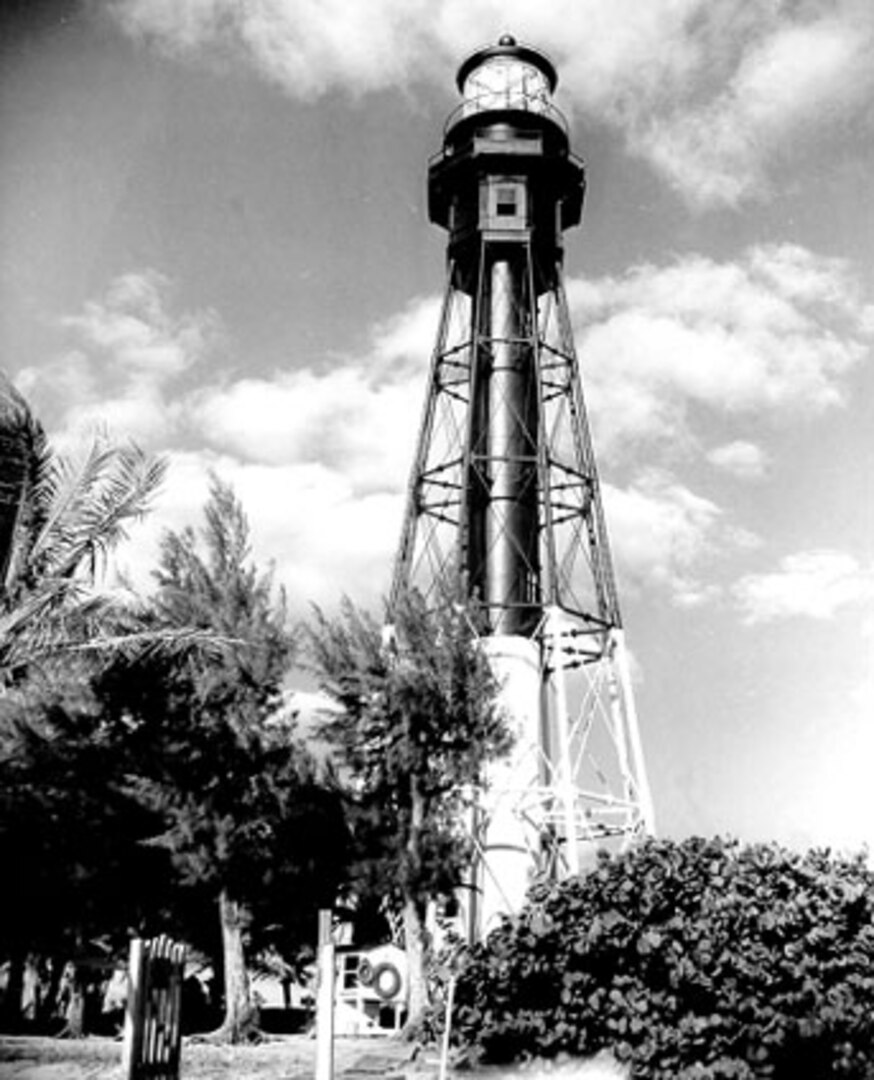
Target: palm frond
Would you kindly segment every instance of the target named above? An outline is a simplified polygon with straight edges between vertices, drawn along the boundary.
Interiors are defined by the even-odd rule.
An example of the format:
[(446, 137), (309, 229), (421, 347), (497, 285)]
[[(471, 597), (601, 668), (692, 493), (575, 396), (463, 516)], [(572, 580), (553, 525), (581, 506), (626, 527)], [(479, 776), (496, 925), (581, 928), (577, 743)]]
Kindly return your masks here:
[(67, 577), (84, 569), (93, 577), (97, 573), (99, 559), (106, 556), (126, 535), (126, 526), (132, 520), (142, 517), (164, 478), (166, 463), (147, 454), (135, 444), (114, 445), (103, 436), (97, 436), (82, 459), (57, 458), (46, 480), (51, 511), (46, 515), (31, 551), (31, 559), (56, 577)]
[(2, 464), (0, 475), (0, 596), (6, 596), (26, 561), (38, 506), (35, 497), (43, 478), (50, 456), (44, 431), (24, 400), (0, 371), (0, 457)]
[(190, 627), (170, 628), (143, 627), (136, 614), (120, 606), (112, 598), (86, 593), (72, 601), (68, 594), (63, 604), (40, 609), (33, 603), (20, 610), (0, 614), (0, 688), (15, 682), (18, 673), (33, 670), (65, 658), (87, 657), (96, 662), (121, 656), (131, 660), (151, 657), (186, 658), (192, 655), (221, 658), (243, 643), (238, 639), (223, 636), (213, 631)]
[(129, 651), (219, 646), (214, 633), (151, 633), (132, 613), (131, 596), (113, 596), (94, 589), (101, 562), (126, 535), (127, 524), (145, 514), (165, 474), (166, 464), (132, 443), (114, 444), (104, 435), (96, 435), (85, 454), (75, 460), (53, 454), (40, 427), (23, 401), (8, 395), (2, 399), (6, 429), (13, 423), (17, 439), (15, 449), (21, 459), (20, 504), (16, 509), (15, 530), (0, 594), (0, 686), (7, 684), (23, 670), (75, 652), (98, 655), (120, 647), (123, 639), (129, 639)]

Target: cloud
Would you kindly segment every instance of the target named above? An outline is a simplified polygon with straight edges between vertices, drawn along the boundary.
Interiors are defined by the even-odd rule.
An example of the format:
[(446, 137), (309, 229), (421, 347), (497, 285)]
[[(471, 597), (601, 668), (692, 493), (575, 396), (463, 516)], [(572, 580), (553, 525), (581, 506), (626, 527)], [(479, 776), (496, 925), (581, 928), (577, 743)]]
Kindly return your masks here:
[(356, 95), (412, 80), (414, 66), (426, 56), (428, 40), (435, 28), (431, 5), (424, 0), (379, 0), (371, 5), (350, 4), (342, 0), (264, 0), (244, 5), (232, 0), (198, 0), (180, 5), (173, 0), (120, 0), (109, 7), (126, 32), (152, 42), (172, 53), (187, 55), (198, 52), (242, 57), (265, 77), (292, 94), (308, 100), (338, 86)]
[(765, 475), (768, 457), (758, 445), (742, 440), (738, 440), (715, 448), (706, 455), (709, 462), (717, 468), (741, 479), (759, 479)]
[(784, 155), (813, 136), (827, 137), (836, 117), (847, 119), (863, 115), (874, 80), (870, 59), (874, 30), (871, 10), (852, 0), (817, 10), (817, 4), (793, 13), (763, 15), (754, 27), (746, 26), (744, 35), (729, 36), (724, 45), (737, 56), (722, 85), (711, 85), (697, 104), (691, 99), (691, 80), (678, 105), (639, 119), (631, 139), (632, 146), (651, 160), (676, 188), (700, 204), (733, 203), (767, 190), (766, 168), (779, 153)]
[(614, 0), (555, 0), (547, 6), (516, 0), (375, 0), (365, 5), (336, 0), (266, 0), (245, 4), (232, 0), (106, 0), (123, 30), (180, 56), (238, 57), (293, 96), (310, 99), (339, 88), (351, 94), (439, 85), (450, 93), (455, 66), (474, 48), (509, 30), (554, 54), (561, 76), (562, 104), (595, 122), (611, 124), (624, 138), (630, 152), (647, 159), (676, 190), (698, 205), (732, 204), (767, 193), (767, 174), (813, 136), (827, 140), (837, 129), (863, 122), (874, 78), (870, 57), (874, 36), (874, 11), (866, 0), (817, 0), (801, 5), (746, 4), (745, 0), (652, 0), (633, 9)]
[[(154, 513), (132, 531), (131, 541), (121, 550), (117, 562), (139, 588), (149, 589), (161, 532), (196, 523), (207, 496), (210, 470), (232, 484), (247, 511), (252, 527), (254, 556), (260, 565), (274, 564), (278, 580), (286, 585), (294, 612), (302, 616), (311, 601), (332, 609), (344, 594), (376, 609), (388, 589), (393, 561), (399, 541), (404, 505), (403, 490), (361, 491), (349, 477), (321, 463), (262, 464), (208, 451), (171, 451), (168, 479), (155, 504)], [(720, 587), (702, 577), (702, 569), (736, 543), (719, 507), (663, 471), (652, 470), (624, 489), (605, 484), (604, 502), (616, 565), (624, 587), (657, 591), (679, 607), (692, 607), (719, 599)]]
[(22, 371), (16, 381), (46, 425), (57, 448), (71, 451), (93, 429), (107, 430), (117, 438), (132, 438), (168, 457), (169, 477), (152, 513), (120, 554), (118, 564), (140, 588), (148, 588), (162, 530), (182, 528), (196, 519), (208, 495), (210, 469), (232, 483), (252, 519), (254, 552), (262, 562), (275, 561), (278, 575), (301, 606), (311, 599), (331, 605), (345, 592), (375, 601), (385, 589), (400, 531), (403, 500), (425, 388), (425, 370), (438, 319), (438, 302), (431, 297), (415, 301), (375, 327), (362, 354), (335, 359), (330, 366), (318, 360), (267, 377), (232, 379), (218, 362), (203, 370), (196, 366), (222, 339), (218, 318), (210, 312), (173, 313), (170, 282), (150, 271), (127, 274), (111, 282), (105, 294), (62, 322), (77, 345), (50, 363)]
[(751, 248), (733, 263), (720, 263), (694, 254), (665, 267), (637, 265), (620, 278), (568, 281), (568, 297), (579, 333), (580, 358), (600, 454), (615, 459), (637, 455), (643, 445), (671, 446), (676, 454), (697, 448), (702, 418), (710, 414), (768, 417), (810, 416), (844, 404), (846, 378), (868, 353), (874, 333), (874, 307), (866, 303), (846, 261), (818, 256), (795, 245), (764, 245)]
[(361, 355), (339, 358), (329, 366), (315, 362), (275, 374), (272, 378), (219, 381), (189, 395), (185, 401), (190, 431), (195, 431), (207, 450), (174, 456), (171, 472), (172, 491), (158, 513), (182, 524), (205, 498), (207, 469), (214, 468), (234, 486), (251, 517), (256, 538), (255, 551), (264, 559), (272, 559), (295, 604), (317, 602), (330, 607), (345, 593), (375, 606), (388, 587), (392, 561), (399, 540), (407, 476), (412, 462), (425, 384), (427, 358), (436, 330), (439, 304), (432, 297), (413, 301), (396, 315), (375, 326)]
[(311, 369), (281, 373), (270, 379), (245, 379), (224, 387), (211, 387), (201, 396), (191, 417), (208, 443), (247, 461), (276, 464), (292, 461), (322, 463), (356, 477), (365, 486), (398, 488), (403, 482), (404, 472), (401, 462), (410, 460), (415, 432), (415, 411), (410, 409), (410, 386), (373, 387), (361, 369), (344, 367), (318, 374)]
[(621, 579), (636, 588), (659, 588), (667, 590), (676, 606), (691, 607), (712, 600), (718, 595), (718, 587), (703, 582), (699, 576), (701, 562), (718, 552), (723, 542), (720, 536), (722, 512), (714, 502), (691, 491), (674, 477), (663, 470), (649, 469), (639, 476), (635, 483), (624, 489), (604, 484), (605, 513)]
[(213, 349), (221, 334), (216, 314), (206, 311), (176, 315), (170, 311), (170, 281), (152, 270), (124, 274), (112, 281), (102, 299), (88, 302), (82, 313), (65, 318), (61, 324), (75, 340), (75, 348), (47, 363), (20, 371), (17, 382), (62, 448), (80, 441), (83, 431), (106, 427), (149, 446), (170, 440), (180, 417), (179, 402), (167, 392)]
[(359, 493), (340, 473), (315, 463), (259, 464), (242, 461), (235, 457), (197, 450), (168, 452), (168, 479), (154, 503), (154, 512), (131, 531), (130, 541), (117, 552), (116, 565), (136, 587), (147, 591), (152, 587), (151, 571), (157, 560), (159, 540), (166, 529), (177, 531), (189, 525), (197, 526), (208, 495), (210, 471), (232, 485), (250, 519), (253, 558), (262, 569), (273, 565), (277, 581), (286, 586), (293, 616), (304, 617), (311, 602), (331, 609), (345, 593), (366, 606), (377, 607), (389, 584), (391, 561), (400, 533), (403, 498), (400, 492)]
[[(372, 329), (360, 354), (331, 358), (313, 357), (271, 375), (235, 379), (218, 363), (197, 367), (222, 338), (216, 315), (173, 311), (171, 284), (147, 270), (117, 278), (103, 296), (63, 322), (77, 344), (55, 362), (24, 372), (19, 382), (62, 445), (86, 425), (103, 426), (169, 454), (174, 468), (154, 521), (177, 528), (194, 517), (206, 499), (208, 469), (217, 467), (237, 488), (251, 514), (262, 556), (274, 558), (294, 595), (323, 600), (342, 593), (384, 589), (399, 535), (404, 494), (425, 394), (427, 359), (437, 329), (438, 300), (422, 297)], [(737, 263), (720, 264), (694, 255), (666, 267), (638, 266), (622, 277), (568, 283), (599, 459), (624, 471), (625, 479), (604, 490), (609, 524), (620, 572), (632, 584), (662, 589), (677, 604), (690, 606), (718, 598), (721, 586), (712, 582), (714, 564), (729, 554), (758, 545), (758, 538), (738, 527), (707, 493), (694, 491), (670, 470), (696, 452), (718, 416), (723, 433), (731, 417), (809, 416), (842, 404), (847, 377), (864, 353), (874, 322), (845, 263), (786, 245), (750, 249)], [(762, 474), (765, 452), (745, 438), (719, 444), (703, 452), (714, 467), (748, 478)], [(744, 584), (747, 609), (764, 585), (750, 579)], [(158, 524), (148, 536), (154, 554)]]
[(844, 609), (874, 603), (874, 567), (864, 569), (852, 555), (838, 550), (823, 549), (797, 553), (783, 557), (776, 572), (747, 575), (736, 584), (733, 593), (746, 625), (754, 625), (781, 619), (801, 616), (823, 620), (831, 619)]
[(358, 491), (399, 491), (404, 487), (413, 455), (425, 382), (426, 358), (437, 327), (438, 305), (432, 298), (413, 301), (402, 313), (373, 328), (369, 349), (360, 356), (348, 356), (327, 367), (312, 364), (277, 373), (272, 378), (246, 379), (210, 386), (191, 398), (190, 421), (214, 450), (233, 454), (244, 461), (276, 465), (293, 462), (322, 464), (342, 474)]
[(104, 298), (98, 302), (88, 302), (82, 315), (68, 317), (63, 323), (75, 330), (93, 347), (111, 355), (113, 364), (132, 372), (144, 372), (159, 378), (176, 375), (189, 368), (203, 351), (209, 327), (204, 315), (172, 317), (165, 308), (169, 285), (167, 278), (154, 271), (122, 274), (111, 283)]

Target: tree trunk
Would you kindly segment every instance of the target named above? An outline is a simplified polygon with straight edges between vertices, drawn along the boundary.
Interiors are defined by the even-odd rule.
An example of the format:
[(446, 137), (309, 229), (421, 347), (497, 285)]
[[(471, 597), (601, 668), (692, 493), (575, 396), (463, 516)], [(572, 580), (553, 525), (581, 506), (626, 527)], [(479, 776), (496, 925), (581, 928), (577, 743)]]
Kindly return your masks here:
[(85, 1002), (84, 986), (78, 976), (72, 990), (68, 1006), (65, 1015), (65, 1025), (59, 1037), (76, 1038), (84, 1038)]
[(18, 1032), (21, 1027), (21, 1003), (24, 980), (25, 957), (23, 953), (16, 952), (10, 955), (7, 982), (0, 1012), (0, 1030), (7, 1032)]
[(223, 889), (219, 897), (223, 955), (225, 1016), (216, 1038), (233, 1043), (255, 1040), (260, 1036), (257, 1011), (252, 1002), (243, 944), (243, 933), (247, 918), (245, 908)]
[(21, 1000), (21, 1018), (25, 1029), (34, 1029), (39, 1019), (41, 988), (41, 977), (39, 959), (35, 954), (29, 953), (25, 961)]
[(409, 994), (406, 1029), (411, 1036), (416, 1034), (428, 1004), (425, 929), (422, 907), (414, 898), (406, 897), (403, 909), (406, 960)]
[(39, 1024), (41, 1029), (46, 1030), (55, 1028), (57, 1019), (57, 1010), (56, 1006), (60, 983), (64, 968), (62, 960), (56, 956), (51, 956), (48, 962), (49, 978), (40, 1003)]
[(76, 963), (71, 961), (64, 966), (58, 993), (58, 1003), (64, 1018), (64, 1027), (59, 1033), (58, 1038), (82, 1038), (84, 1034), (85, 1004), (85, 991), (83, 975)]
[[(406, 1029), (408, 1034), (416, 1035), (428, 1003), (426, 968), (425, 906), (408, 886), (404, 900), (403, 915), (409, 996)], [(425, 819), (425, 804), (420, 792), (417, 778), (413, 775), (410, 786), (411, 804), (411, 819), (407, 845), (407, 851), (410, 868), (418, 866), (421, 860), (421, 835)]]

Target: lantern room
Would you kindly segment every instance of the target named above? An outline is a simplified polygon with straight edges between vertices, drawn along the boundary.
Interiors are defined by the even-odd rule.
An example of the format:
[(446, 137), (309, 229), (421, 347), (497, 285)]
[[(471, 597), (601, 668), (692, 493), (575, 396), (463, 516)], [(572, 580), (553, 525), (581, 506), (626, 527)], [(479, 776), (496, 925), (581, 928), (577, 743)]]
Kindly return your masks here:
[(512, 36), (504, 35), (497, 44), (480, 50), (467, 59), (458, 71), (457, 84), (463, 98), (459, 118), (483, 112), (498, 110), (518, 110), (548, 115), (552, 110), (551, 97), (557, 82), (557, 76), (553, 65), (542, 53), (529, 47), (518, 45)]
[(585, 184), (583, 166), (570, 152), (566, 121), (551, 99), (558, 80), (554, 66), (544, 54), (506, 34), (494, 45), (480, 48), (463, 62), (456, 77), (462, 100), (446, 122), (442, 152), (432, 159), (429, 170), (429, 217), (451, 234), (448, 253), (455, 265), (456, 285), (469, 294), (476, 286), (483, 242), (531, 245), (535, 255), (535, 285), (538, 292), (551, 288), (562, 249), (562, 232), (580, 222)]

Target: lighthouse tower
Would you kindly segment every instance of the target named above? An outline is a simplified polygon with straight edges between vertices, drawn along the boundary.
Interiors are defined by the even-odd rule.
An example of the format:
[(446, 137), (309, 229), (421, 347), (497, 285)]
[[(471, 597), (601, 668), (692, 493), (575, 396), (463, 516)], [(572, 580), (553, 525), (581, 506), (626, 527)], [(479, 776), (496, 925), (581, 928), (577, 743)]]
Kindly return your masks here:
[(583, 164), (571, 154), (565, 120), (553, 103), (557, 72), (543, 53), (505, 37), (465, 59), (456, 78), (462, 100), (445, 125), (443, 147), (428, 167), (429, 218), (448, 232), (446, 287), (392, 587), (393, 598), (413, 587), (436, 605), (470, 601), (484, 624), (482, 639), (502, 686), (502, 702), (516, 738), (511, 758), (492, 769), (472, 827), (478, 855), (466, 902), (468, 929), (474, 938), (486, 934), (501, 914), (518, 910), (534, 874), (578, 874), (598, 847), (622, 848), (654, 827), (596, 469), (562, 275), (564, 232), (581, 221), (585, 184)]

